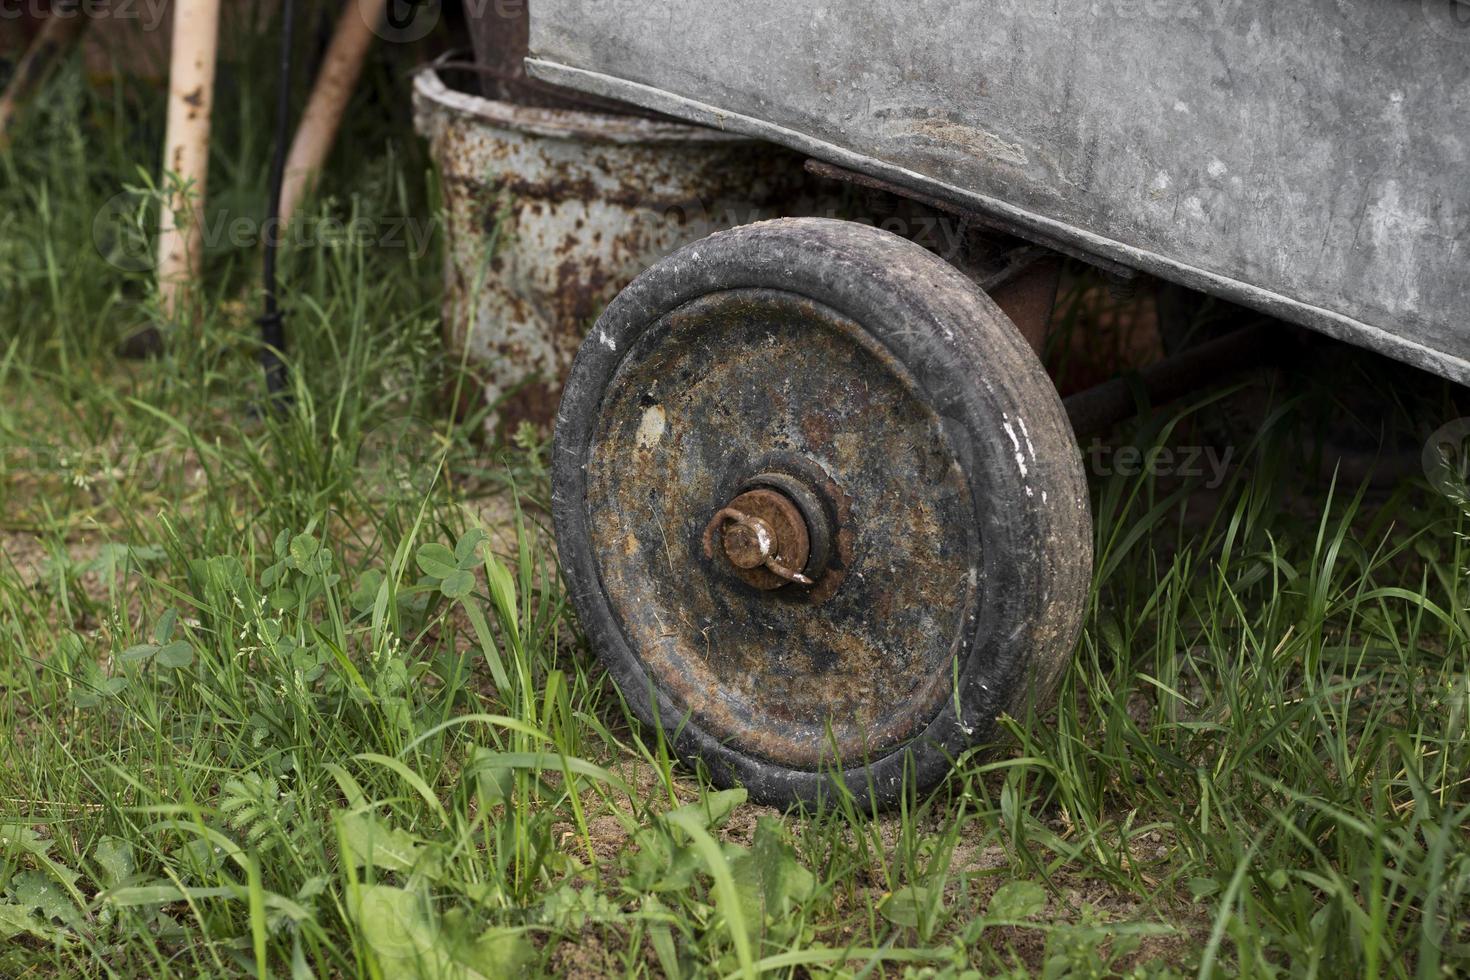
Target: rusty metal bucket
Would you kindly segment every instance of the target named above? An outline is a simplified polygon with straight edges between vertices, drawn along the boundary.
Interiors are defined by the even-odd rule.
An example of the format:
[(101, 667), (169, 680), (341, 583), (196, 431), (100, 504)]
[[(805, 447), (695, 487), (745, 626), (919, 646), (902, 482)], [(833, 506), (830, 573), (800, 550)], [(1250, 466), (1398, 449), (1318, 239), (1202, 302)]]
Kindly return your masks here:
[(450, 349), (467, 356), (493, 409), (489, 425), (503, 430), (527, 419), (545, 426), (554, 418), (563, 380), (579, 345), (604, 306), (637, 274), (674, 249), (720, 229), (778, 215), (774, 202), (788, 198), (802, 180), (800, 162), (785, 151), (708, 128), (634, 116), (516, 105), (450, 89), (434, 70), (424, 70), (414, 81), (415, 126), (427, 139), (442, 176), (446, 250), (444, 321)]

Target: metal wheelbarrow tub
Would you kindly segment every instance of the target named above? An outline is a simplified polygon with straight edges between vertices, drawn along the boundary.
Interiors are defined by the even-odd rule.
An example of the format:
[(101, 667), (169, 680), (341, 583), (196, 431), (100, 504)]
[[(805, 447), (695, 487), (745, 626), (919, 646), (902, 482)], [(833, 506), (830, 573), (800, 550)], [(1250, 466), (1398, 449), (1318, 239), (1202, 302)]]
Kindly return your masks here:
[(781, 0), (543, 0), (532, 7), (530, 72), (537, 78), (777, 143), (1004, 219), (1020, 229), (1384, 353), (1463, 383), (1470, 382), (1470, 324), (1466, 320), (1470, 227), (1470, 6), (1452, 1), (1302, 0), (1293, 3), (1229, 0), (1200, 4), (1153, 0), (1050, 4), (1005, 0), (808, 5)]

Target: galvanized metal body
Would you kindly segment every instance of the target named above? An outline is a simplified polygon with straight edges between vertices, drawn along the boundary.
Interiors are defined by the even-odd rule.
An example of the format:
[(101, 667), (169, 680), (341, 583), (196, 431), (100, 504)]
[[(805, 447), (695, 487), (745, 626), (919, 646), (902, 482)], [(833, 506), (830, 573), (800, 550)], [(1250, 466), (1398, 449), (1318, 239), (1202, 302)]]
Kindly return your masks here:
[(530, 71), (535, 77), (737, 133), (763, 138), (992, 214), (1031, 235), (1197, 288), (1470, 383), (1470, 325), (1466, 321), (1470, 219), (1470, 18), (1454, 0), (1212, 0), (1124, 0), (1052, 4), (1021, 0), (934, 0), (804, 4), (777, 0), (540, 0), (532, 6)]

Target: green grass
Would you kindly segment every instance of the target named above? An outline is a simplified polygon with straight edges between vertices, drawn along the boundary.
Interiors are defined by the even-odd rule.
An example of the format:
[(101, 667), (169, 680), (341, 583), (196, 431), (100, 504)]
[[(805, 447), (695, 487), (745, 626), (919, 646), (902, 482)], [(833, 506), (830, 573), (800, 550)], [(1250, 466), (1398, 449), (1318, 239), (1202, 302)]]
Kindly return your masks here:
[[(857, 976), (1452, 976), (1470, 970), (1470, 655), (1465, 511), (1411, 476), (1386, 489), (1332, 480), (1316, 430), (1334, 402), (1308, 385), (1215, 392), (1120, 434), (1144, 448), (1228, 440), (1236, 464), (1221, 488), (1161, 475), (1095, 479), (1097, 577), (1083, 637), (1054, 709), (1010, 722), (1014, 746), (958, 760), (951, 781), (891, 815), (862, 814), (841, 798), (821, 812), (776, 814), (675, 765), (658, 733), (636, 724), (579, 637), (558, 582), (546, 519), (545, 435), (525, 431), (508, 447), (478, 442), (478, 420), (449, 421), (440, 393), (465, 381), (438, 344), (438, 259), (352, 240), (287, 255), (294, 398), (285, 413), (260, 412), (253, 249), (214, 248), (204, 313), (178, 328), (159, 322), (147, 274), (107, 265), (92, 243), (96, 212), (153, 161), (158, 119), (135, 92), (93, 93), (69, 71), (53, 83), (0, 172), (0, 763), (0, 976), (138, 976), (852, 975)], [(432, 216), (436, 196), (421, 150), (400, 126), (356, 131), (353, 166), (333, 173), (331, 214)], [(223, 103), (215, 187), (238, 212), (263, 209), (264, 141), (246, 137), (262, 94)], [(110, 351), (123, 334), (149, 323), (164, 328), (167, 350), (157, 360), (119, 363)], [(1410, 419), (1426, 432), (1454, 415), (1429, 397)]]

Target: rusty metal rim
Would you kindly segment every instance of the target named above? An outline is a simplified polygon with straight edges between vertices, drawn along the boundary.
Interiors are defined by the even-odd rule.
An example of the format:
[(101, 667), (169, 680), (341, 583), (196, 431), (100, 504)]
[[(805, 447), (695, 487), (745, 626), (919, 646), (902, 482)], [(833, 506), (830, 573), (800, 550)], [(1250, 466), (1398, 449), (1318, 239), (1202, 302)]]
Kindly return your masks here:
[[(822, 311), (846, 341), (886, 363), (898, 384), (916, 399), (931, 406), (938, 401), (935, 390), (924, 382), (900, 348), (841, 308), (787, 287), (754, 287), (746, 286), (705, 293), (652, 316), (640, 329), (623, 334), (603, 390), (604, 397), (614, 391), (625, 369), (666, 339), (668, 320), (723, 295), (766, 293), (808, 304)], [(919, 740), (938, 741), (932, 733), (956, 719), (956, 703), (952, 688), (946, 696), (941, 689), (952, 687), (956, 655), (963, 664), (971, 661), (978, 646), (973, 627), (961, 629), (950, 651), (947, 669), (932, 676), (910, 699), (926, 705), (911, 733), (875, 750), (875, 759), (902, 760), (906, 747)], [(601, 559), (591, 559), (598, 589), (622, 640), (633, 653), (646, 682), (655, 683), (662, 716), (691, 712), (682, 729), (699, 739), (733, 740), (734, 736), (674, 694), (673, 690), (657, 684), (658, 673), (632, 642), (630, 627), (608, 595)], [(785, 588), (769, 593), (776, 600), (816, 606), (825, 602), (846, 578), (854, 557), (850, 517), (838, 515), (835, 527), (842, 529), (831, 536), (842, 567), (807, 587)], [(755, 744), (740, 744), (736, 751), (762, 764), (779, 766), (792, 772), (817, 778), (827, 763), (822, 755), (782, 761)], [(747, 490), (784, 485), (771, 479), (797, 467), (781, 465), (780, 458), (790, 453), (770, 453), (771, 473), (762, 468), (739, 485)], [(831, 474), (809, 460), (810, 478), (821, 472), (825, 494), (841, 493)], [(985, 621), (987, 603), (982, 586), (972, 599), (975, 621)], [(970, 478), (970, 493), (976, 513), (981, 512), (984, 489)], [(839, 507), (836, 501), (818, 500), (816, 505), (826, 510)], [(599, 423), (592, 423), (591, 445), (598, 444)], [(588, 342), (605, 346), (597, 327)], [(979, 553), (982, 566), (992, 560), (983, 547)], [(606, 405), (599, 399), (598, 416)], [(794, 482), (799, 482), (790, 472), (784, 474)], [(685, 249), (698, 249), (700, 242)]]
[(654, 120), (643, 117), (577, 110), (522, 106), (491, 99), (447, 87), (433, 67), (425, 67), (414, 76), (414, 91), (418, 96), (457, 114), (541, 137), (624, 144), (663, 143), (755, 143), (750, 137), (695, 125)]
[[(981, 604), (973, 570), (984, 560), (974, 488), (966, 478), (961, 495), (966, 511), (947, 538), (970, 541), (953, 573), (969, 587), (942, 605), (956, 617), (937, 633), (938, 646), (891, 633), (887, 677), (909, 676), (913, 681), (901, 695), (869, 699), (865, 705), (883, 705), (876, 717), (862, 717), (862, 708), (827, 709), (824, 720), (763, 705), (745, 693), (740, 679), (762, 675), (754, 669), (732, 681), (721, 677), (675, 640), (679, 630), (667, 623), (689, 620), (690, 607), (657, 599), (658, 561), (641, 581), (631, 584), (613, 547), (594, 550), (590, 561), (615, 623), (646, 676), (673, 707), (665, 716), (690, 712), (690, 725), (733, 745), (749, 757), (793, 771), (817, 772), (836, 746), (843, 758), (888, 755), (930, 727), (948, 700), (955, 656), (967, 658)], [(654, 398), (643, 365), (667, 350), (685, 347), (673, 338), (682, 329), (686, 337), (719, 337), (721, 311), (738, 308), (741, 320), (762, 319), (756, 308), (777, 317), (801, 315), (799, 335), (811, 340), (819, 333), (861, 352), (902, 393), (933, 416), (934, 396), (876, 332), (823, 303), (784, 288), (746, 288), (706, 292), (668, 311), (618, 347), (624, 353), (606, 383), (591, 442), (590, 461), (623, 458), (614, 434), (629, 413), (608, 408), (609, 404), (628, 404), (628, 391)], [(874, 520), (866, 523), (868, 535), (858, 531), (832, 475), (823, 464), (790, 448), (752, 456), (720, 474), (706, 503), (737, 505), (746, 494), (776, 491), (790, 500), (801, 524), (826, 525), (818, 535), (836, 545), (838, 567), (813, 573), (813, 582), (795, 585), (765, 571), (744, 575), (716, 559), (715, 523), (693, 522), (703, 563), (688, 565), (689, 576), (703, 566), (715, 579), (737, 578), (766, 597), (761, 601), (811, 609), (805, 618), (884, 649), (884, 629), (854, 624), (851, 611), (832, 618), (816, 609), (831, 601), (853, 567), (854, 551), (871, 551)], [(595, 461), (587, 468), (583, 499), (591, 516), (621, 487), (638, 497), (655, 485), (633, 479), (631, 468), (608, 473)], [(859, 581), (859, 590), (908, 557), (891, 549)], [(963, 456), (951, 449), (941, 418), (931, 418), (950, 465), (964, 469)], [(912, 652), (913, 673), (898, 671), (893, 647)], [(655, 607), (658, 637), (651, 640), (642, 614)], [(666, 555), (669, 537), (680, 538), (677, 521), (661, 534)], [(808, 558), (811, 538), (804, 528), (800, 548)], [(904, 608), (933, 608), (932, 596)], [(715, 346), (738, 358), (722, 337)], [(680, 373), (666, 362), (660, 368), (666, 376)], [(848, 675), (852, 679), (871, 684), (871, 676)], [(593, 515), (588, 527), (598, 528), (603, 522)], [(856, 537), (869, 544), (855, 547)]]
[[(1092, 536), (1081, 459), (1057, 393), (1024, 341), (989, 299), (943, 260), (891, 234), (842, 221), (785, 218), (720, 233), (673, 254), (635, 280), (606, 311), (576, 359), (565, 391), (553, 452), (553, 511), (568, 588), (585, 627), (631, 708), (649, 724), (661, 719), (679, 756), (704, 761), (720, 784), (744, 783), (757, 800), (783, 805), (818, 799), (836, 778), (865, 806), (896, 804), (908, 774), (921, 790), (941, 780), (955, 756), (993, 737), (998, 713), (1023, 711), (1030, 698), (1047, 698), (1072, 652), (1088, 590)], [(622, 634), (591, 555), (585, 465), (608, 381), (643, 333), (666, 312), (705, 293), (731, 288), (789, 289), (879, 330), (874, 339), (887, 345), (972, 443), (969, 471), (987, 547), (979, 565), (981, 600), (968, 646), (954, 666), (956, 687), (927, 727), (904, 745), (872, 759), (842, 761), (844, 768), (807, 771), (755, 758), (705, 732), (656, 689)], [(1040, 447), (1018, 479), (1011, 438), (998, 423), (1004, 412), (1025, 411), (1030, 435)]]

